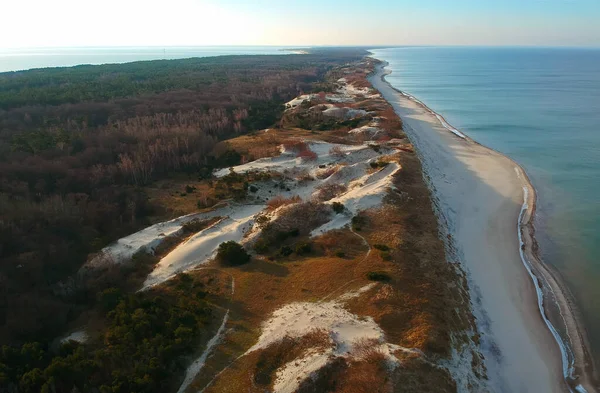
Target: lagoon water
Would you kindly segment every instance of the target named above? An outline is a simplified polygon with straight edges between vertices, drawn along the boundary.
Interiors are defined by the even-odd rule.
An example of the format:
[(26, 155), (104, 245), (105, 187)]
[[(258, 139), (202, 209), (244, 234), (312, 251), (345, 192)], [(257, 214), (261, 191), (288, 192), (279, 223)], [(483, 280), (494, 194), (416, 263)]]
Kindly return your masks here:
[(414, 96), (445, 117), (448, 122), (475, 140), (511, 157), (525, 168), (538, 192), (538, 207), (535, 225), (542, 258), (560, 272), (575, 298), (591, 340), (592, 352), (597, 364), (600, 360), (600, 49), (550, 48), (475, 48), (453, 47), (409, 47), (372, 50), (374, 57), (387, 61), (392, 72), (387, 79), (393, 86)]
[(15, 71), (36, 68), (74, 66), (84, 64), (122, 63), (146, 60), (173, 59), (227, 55), (274, 54), (290, 54), (283, 51), (284, 47), (262, 46), (209, 46), (207, 47), (112, 47), (60, 48), (32, 48), (0, 49), (0, 72)]

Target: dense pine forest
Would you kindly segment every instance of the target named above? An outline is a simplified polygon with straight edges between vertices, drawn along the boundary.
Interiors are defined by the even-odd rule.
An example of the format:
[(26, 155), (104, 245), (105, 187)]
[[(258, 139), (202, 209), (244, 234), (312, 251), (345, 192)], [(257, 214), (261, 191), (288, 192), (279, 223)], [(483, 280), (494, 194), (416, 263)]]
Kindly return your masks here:
[[(181, 174), (194, 178), (209, 177), (212, 169), (236, 164), (241, 157), (215, 148), (219, 141), (275, 125), (283, 112), (283, 103), (299, 94), (316, 90), (328, 69), (361, 58), (362, 51), (330, 49), (304, 55), (260, 56), (237, 56), (33, 70), (0, 74), (0, 346), (0, 392), (163, 392), (169, 384), (173, 370), (183, 370), (179, 357), (185, 354), (210, 321), (211, 309), (204, 299), (203, 285), (183, 276), (172, 282), (167, 290), (133, 294), (140, 275), (151, 261), (141, 255), (133, 267), (102, 277), (79, 277), (78, 272), (89, 256), (116, 239), (152, 224), (151, 217), (169, 218), (166, 207), (149, 202), (144, 188), (156, 181)], [(106, 327), (103, 347), (94, 349), (72, 343), (55, 347), (56, 338), (65, 334), (70, 322), (92, 309), (97, 311)]]

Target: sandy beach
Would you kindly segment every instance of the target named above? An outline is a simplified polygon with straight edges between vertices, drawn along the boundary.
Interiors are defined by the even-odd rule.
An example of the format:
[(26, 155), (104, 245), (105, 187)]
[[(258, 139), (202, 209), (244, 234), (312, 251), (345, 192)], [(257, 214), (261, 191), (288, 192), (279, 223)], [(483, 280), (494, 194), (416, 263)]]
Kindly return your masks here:
[[(569, 348), (561, 347), (561, 340), (546, 317), (540, 311), (541, 299), (533, 282), (538, 278), (527, 270), (520, 253), (522, 248), (525, 257), (531, 257), (531, 233), (527, 230), (535, 202), (535, 192), (521, 168), (510, 159), (473, 141), (447, 124), (444, 119), (415, 99), (399, 92), (384, 80), (384, 67), (380, 65), (370, 80), (374, 87), (379, 90), (403, 121), (405, 130), (418, 151), (436, 203), (439, 215), (449, 236), (454, 251), (450, 258), (460, 261), (467, 275), (478, 326), (482, 332), (481, 345), (486, 361), (491, 390), (503, 392), (543, 392), (594, 391), (584, 377), (569, 387), (563, 377), (571, 372), (568, 358)], [(560, 292), (556, 297), (563, 307)], [(521, 237), (519, 227), (524, 229)], [(561, 291), (552, 287), (554, 293)], [(533, 267), (533, 272), (541, 274)]]

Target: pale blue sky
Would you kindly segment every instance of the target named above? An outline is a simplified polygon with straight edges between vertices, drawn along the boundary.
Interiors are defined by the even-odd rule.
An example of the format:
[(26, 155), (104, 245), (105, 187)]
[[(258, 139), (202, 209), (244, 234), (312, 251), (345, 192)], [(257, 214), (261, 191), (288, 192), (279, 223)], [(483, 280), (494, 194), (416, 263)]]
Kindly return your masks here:
[(600, 0), (399, 0), (395, 1), (373, 0), (369, 1), (309, 0), (294, 1), (258, 0), (252, 1), (230, 0), (104, 0), (95, 2), (78, 0), (8, 0), (2, 6), (4, 19), (0, 25), (0, 48), (15, 47), (149, 45), (165, 46), (174, 45), (281, 45), (292, 46), (315, 45), (535, 45), (600, 46)]

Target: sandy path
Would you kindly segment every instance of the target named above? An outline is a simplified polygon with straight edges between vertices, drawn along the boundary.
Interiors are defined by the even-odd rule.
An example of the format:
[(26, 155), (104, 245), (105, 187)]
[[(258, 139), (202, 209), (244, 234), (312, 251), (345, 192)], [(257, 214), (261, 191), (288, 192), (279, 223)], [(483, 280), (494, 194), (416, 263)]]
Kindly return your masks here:
[(420, 104), (399, 93), (381, 79), (382, 70), (370, 79), (403, 120), (405, 130), (418, 150), (440, 212), (457, 249), (457, 255), (468, 275), (478, 323), (483, 332), (482, 345), (492, 390), (502, 392), (563, 392), (568, 390), (563, 378), (561, 356), (559, 347), (542, 319), (538, 308), (535, 288), (520, 258), (517, 224), (524, 197), (524, 180), (518, 176), (513, 162), (504, 156), (444, 128), (442, 121)]

